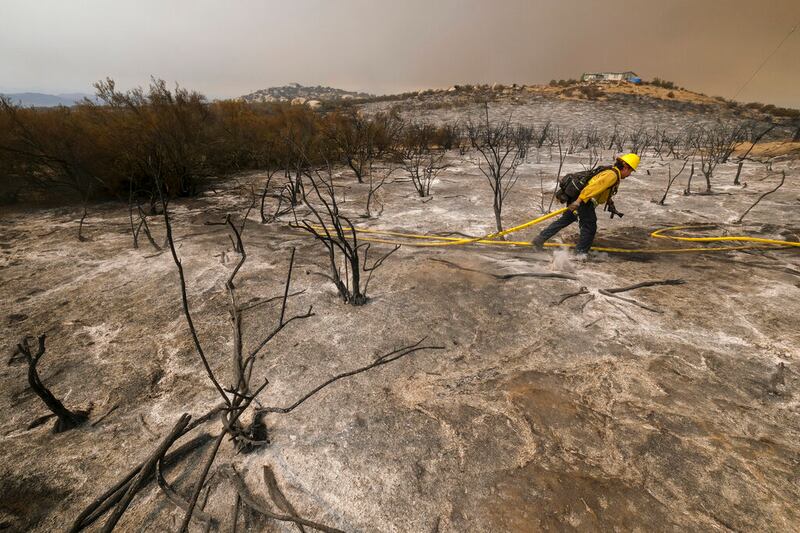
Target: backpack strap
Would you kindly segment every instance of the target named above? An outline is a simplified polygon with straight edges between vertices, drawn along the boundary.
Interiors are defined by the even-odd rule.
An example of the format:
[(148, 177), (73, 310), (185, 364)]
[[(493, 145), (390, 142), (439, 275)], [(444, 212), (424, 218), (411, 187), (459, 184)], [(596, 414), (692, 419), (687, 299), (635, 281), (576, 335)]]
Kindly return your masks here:
[(613, 186), (609, 188), (609, 201), (617, 193), (621, 180), (621, 174), (619, 169), (615, 166), (611, 169), (615, 171), (617, 176), (617, 180)]

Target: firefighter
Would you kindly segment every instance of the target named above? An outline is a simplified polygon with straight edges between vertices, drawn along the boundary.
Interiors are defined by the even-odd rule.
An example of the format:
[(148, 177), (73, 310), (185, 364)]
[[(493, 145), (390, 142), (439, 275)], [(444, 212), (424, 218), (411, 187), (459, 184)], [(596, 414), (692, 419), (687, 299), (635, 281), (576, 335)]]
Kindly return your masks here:
[(564, 228), (578, 220), (580, 231), (579, 241), (575, 249), (578, 259), (584, 259), (592, 244), (597, 228), (596, 206), (600, 204), (606, 204), (606, 209), (614, 215), (623, 216), (615, 209), (612, 199), (618, 189), (621, 180), (627, 177), (636, 170), (641, 158), (635, 153), (628, 153), (617, 158), (613, 166), (601, 171), (590, 178), (585, 184), (572, 182), (572, 190), (567, 186), (566, 191), (580, 192), (575, 196), (566, 195), (567, 209), (564, 214), (541, 232), (532, 242), (532, 246), (537, 250), (542, 250), (545, 242)]

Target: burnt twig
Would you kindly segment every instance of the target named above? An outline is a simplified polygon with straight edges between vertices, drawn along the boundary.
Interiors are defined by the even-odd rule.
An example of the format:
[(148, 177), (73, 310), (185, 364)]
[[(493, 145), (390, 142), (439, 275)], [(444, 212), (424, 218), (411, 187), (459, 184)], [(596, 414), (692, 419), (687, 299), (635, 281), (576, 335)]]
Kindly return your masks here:
[(142, 465), (136, 476), (132, 480), (115, 510), (103, 526), (102, 533), (109, 533), (112, 531), (138, 491), (147, 483), (155, 470), (157, 462), (161, 459), (171, 446), (182, 434), (191, 419), (190, 415), (184, 413), (170, 432), (163, 440), (155, 451)]
[(741, 224), (744, 217), (766, 196), (775, 192), (784, 185), (786, 175), (785, 171), (782, 171), (782, 177), (780, 183), (773, 189), (763, 194), (735, 221), (735, 224)]
[(615, 294), (645, 287), (656, 286), (662, 286), (666, 285), (668, 286), (681, 285), (687, 283), (682, 279), (666, 279), (668, 280), (652, 281), (642, 282), (629, 286), (618, 288), (603, 289), (607, 292)]
[(571, 298), (590, 293), (587, 287), (580, 287), (579, 291), (571, 293), (563, 294), (557, 303), (557, 305), (561, 305), (563, 303), (567, 300)]
[(164, 221), (165, 221), (167, 241), (175, 264), (178, 269), (181, 293), (183, 311), (197, 352), (201, 360), (209, 378), (225, 403), (230, 406), (231, 402), (213, 372), (200, 342), (194, 325), (189, 307), (187, 295), (185, 278), (181, 262), (177, 255), (175, 245), (172, 234), (172, 230), (168, 212), (167, 203), (162, 190), (161, 184), (157, 182), (159, 196), (162, 204)]
[[(142, 462), (134, 468), (111, 488), (96, 499), (78, 516), (70, 529), (70, 533), (75, 533), (91, 525), (117, 503), (126, 493), (131, 481), (138, 475), (144, 465)], [(203, 434), (187, 442), (165, 456), (163, 460), (163, 465), (167, 466), (172, 464), (190, 452), (206, 444), (210, 439), (210, 435)], [(191, 424), (184, 429), (184, 435), (191, 430)]]
[[(267, 304), (279, 299), (283, 299), (283, 294), (278, 296), (272, 297), (264, 299), (258, 299), (252, 300), (248, 303), (244, 304), (240, 307), (240, 311), (244, 311)], [(289, 298), (300, 295), (305, 293), (306, 291), (304, 288), (303, 290), (297, 291), (285, 296)]]
[(602, 295), (615, 298), (637, 306), (650, 311), (661, 314), (663, 311), (640, 303), (632, 299), (623, 297), (608, 291), (604, 289), (599, 289), (598, 292)]
[(328, 533), (343, 533), (343, 531), (332, 527), (309, 520), (294, 516), (275, 513), (256, 501), (247, 488), (244, 482), (236, 471), (232, 467), (224, 471), (225, 476), (231, 481), (240, 497), (242, 502), (253, 510), (271, 519), (303, 525)]
[[(169, 500), (178, 507), (187, 512), (189, 503), (180, 496), (171, 486), (166, 480), (163, 474), (164, 463), (163, 456), (158, 458), (156, 465), (156, 479), (159, 486), (162, 491)], [(204, 523), (212, 525), (216, 524), (217, 520), (200, 509), (194, 511), (193, 516)]]
[(466, 267), (457, 264), (446, 260), (435, 258), (429, 258), (429, 260), (447, 265), (451, 267), (470, 272), (473, 272), (493, 277), (493, 278), (504, 281), (518, 277), (548, 278), (574, 280), (578, 280), (577, 276), (570, 274), (551, 272), (535, 272), (521, 273), (499, 274), (492, 273)]
[(285, 414), (290, 412), (324, 388), (341, 379), (358, 374), (379, 366), (390, 363), (414, 352), (427, 349), (436, 350), (444, 349), (444, 346), (419, 346), (426, 339), (424, 338), (414, 344), (397, 349), (390, 352), (379, 357), (370, 364), (344, 373), (339, 374), (320, 384), (289, 406), (285, 407), (264, 407), (256, 410), (257, 413), (276, 413)]
[(90, 424), (93, 428), (96, 426), (112, 413), (112, 412), (118, 408), (118, 404), (116, 404), (113, 406), (101, 416), (96, 420)]
[[(281, 490), (277, 483), (277, 480), (272, 470), (268, 465), (263, 465), (263, 475), (265, 483), (267, 486), (270, 497), (278, 508), (289, 513), (292, 516), (296, 518), (300, 518), (300, 516)], [(300, 533), (305, 533), (305, 529), (301, 523), (297, 522), (296, 525)]]
[(186, 532), (198, 499), (209, 473), (211, 467), (215, 459), (222, 441), (230, 428), (234, 427), (239, 418), (268, 383), (266, 379), (264, 384), (250, 397), (239, 407), (234, 411), (230, 411), (230, 419), (225, 419), (225, 413), (223, 413), (222, 420), (227, 430), (220, 433), (216, 440), (199, 479), (195, 490), (190, 501), (179, 530), (182, 533)]

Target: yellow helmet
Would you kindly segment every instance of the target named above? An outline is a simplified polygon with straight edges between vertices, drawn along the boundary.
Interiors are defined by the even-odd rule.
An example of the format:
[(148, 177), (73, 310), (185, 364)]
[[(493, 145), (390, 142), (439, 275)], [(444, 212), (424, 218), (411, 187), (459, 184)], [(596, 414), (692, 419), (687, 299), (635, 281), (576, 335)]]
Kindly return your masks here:
[(640, 161), (640, 157), (634, 153), (629, 153), (618, 157), (617, 159), (626, 163), (635, 171)]

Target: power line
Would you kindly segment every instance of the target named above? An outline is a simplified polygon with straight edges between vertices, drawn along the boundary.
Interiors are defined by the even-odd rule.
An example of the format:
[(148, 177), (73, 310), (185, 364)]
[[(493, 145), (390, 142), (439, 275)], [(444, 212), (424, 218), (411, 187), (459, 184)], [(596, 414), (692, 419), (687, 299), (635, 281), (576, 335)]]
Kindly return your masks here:
[(741, 87), (739, 88), (731, 99), (734, 100), (766, 64), (771, 58), (775, 54), (798, 27), (800, 25), (800, 21), (794, 25), (788, 33), (778, 45), (766, 58)]

